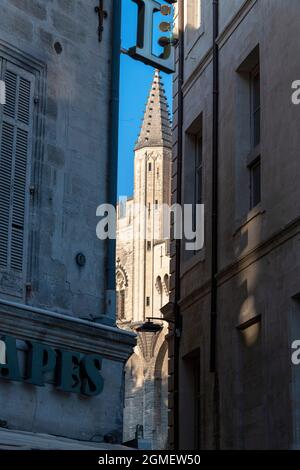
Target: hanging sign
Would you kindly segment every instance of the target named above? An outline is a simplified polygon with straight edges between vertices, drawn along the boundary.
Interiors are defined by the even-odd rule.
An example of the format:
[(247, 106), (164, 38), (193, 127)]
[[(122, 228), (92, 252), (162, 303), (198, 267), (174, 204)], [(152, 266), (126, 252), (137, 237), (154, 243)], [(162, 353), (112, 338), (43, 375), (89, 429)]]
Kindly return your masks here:
[[(133, 58), (167, 73), (174, 73), (174, 50), (173, 46), (174, 42), (172, 38), (172, 9), (171, 4), (175, 4), (177, 0), (166, 0), (167, 4), (163, 4), (155, 0), (131, 0), (138, 5), (137, 43), (136, 46), (129, 49), (129, 55)], [(159, 26), (160, 32), (170, 33), (166, 36), (158, 38), (157, 44), (163, 52), (157, 54), (154, 47), (154, 38), (157, 32), (156, 31), (154, 16), (156, 13), (170, 17), (170, 22), (162, 21)]]

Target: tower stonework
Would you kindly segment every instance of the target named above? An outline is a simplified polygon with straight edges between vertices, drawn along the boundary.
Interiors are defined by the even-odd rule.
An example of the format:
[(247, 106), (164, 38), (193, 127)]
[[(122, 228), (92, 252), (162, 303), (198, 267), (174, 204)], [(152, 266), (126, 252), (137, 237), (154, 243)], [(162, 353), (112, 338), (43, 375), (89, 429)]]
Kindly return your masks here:
[[(137, 347), (126, 365), (125, 384), (124, 441), (132, 440), (138, 431), (153, 449), (165, 448), (167, 436), (167, 346), (165, 338), (167, 326), (164, 322), (156, 319), (162, 317), (160, 310), (169, 300), (169, 242), (163, 237), (163, 205), (170, 205), (171, 158), (171, 131), (167, 101), (159, 72), (155, 72), (145, 111), (140, 133), (135, 146), (134, 171), (134, 194), (132, 198), (119, 203), (117, 229), (117, 264), (116, 268), (117, 286), (117, 309), (119, 327), (137, 332), (138, 338)], [(162, 328), (156, 332), (140, 331), (140, 327), (149, 317)]]

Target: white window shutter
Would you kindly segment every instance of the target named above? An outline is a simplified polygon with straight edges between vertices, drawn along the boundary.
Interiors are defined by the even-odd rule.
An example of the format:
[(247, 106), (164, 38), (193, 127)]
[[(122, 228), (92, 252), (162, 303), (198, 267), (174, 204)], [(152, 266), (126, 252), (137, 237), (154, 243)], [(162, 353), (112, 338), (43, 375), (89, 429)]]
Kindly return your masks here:
[(5, 63), (4, 68), (4, 78), (6, 86), (6, 103), (2, 108), (1, 124), (0, 159), (0, 266), (8, 271), (12, 270), (22, 272), (24, 263), (24, 241), (26, 217), (26, 205), (29, 182), (29, 164), (31, 155), (33, 115), (34, 76), (10, 63)]

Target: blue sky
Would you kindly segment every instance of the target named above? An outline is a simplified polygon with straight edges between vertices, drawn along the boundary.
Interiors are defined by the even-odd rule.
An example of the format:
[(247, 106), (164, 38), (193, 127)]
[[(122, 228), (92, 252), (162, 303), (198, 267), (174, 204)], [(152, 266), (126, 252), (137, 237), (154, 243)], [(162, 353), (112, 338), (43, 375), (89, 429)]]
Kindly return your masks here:
[[(151, 83), (153, 77), (154, 69), (121, 53), (121, 72), (120, 95), (120, 112), (119, 135), (119, 151), (118, 192), (119, 196), (128, 195), (132, 195), (133, 191), (133, 169), (134, 147), (139, 131)], [(136, 20), (137, 6), (132, 0), (122, 0), (122, 47), (126, 49), (135, 45), (136, 35)], [(161, 73), (164, 83), (169, 104), (171, 106), (172, 79), (170, 75)]]

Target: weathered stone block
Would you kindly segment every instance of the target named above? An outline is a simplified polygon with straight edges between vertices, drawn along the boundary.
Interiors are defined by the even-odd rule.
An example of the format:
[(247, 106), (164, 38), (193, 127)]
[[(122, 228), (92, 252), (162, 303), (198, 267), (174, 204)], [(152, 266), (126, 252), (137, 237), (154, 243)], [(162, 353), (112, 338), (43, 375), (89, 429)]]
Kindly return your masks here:
[(47, 9), (45, 5), (45, 2), (34, 0), (10, 0), (10, 3), (17, 7), (17, 8), (22, 10), (28, 14), (28, 16), (36, 18), (40, 20), (46, 20), (47, 16)]
[(76, 42), (84, 43), (86, 38), (86, 34), (83, 28), (80, 23), (75, 21), (58, 10), (53, 10), (51, 15), (52, 23), (54, 27), (58, 33), (72, 41), (78, 43)]
[(47, 148), (47, 159), (49, 163), (53, 164), (57, 167), (63, 167), (65, 162), (65, 156), (64, 152), (61, 148), (53, 146), (54, 145), (48, 145)]

